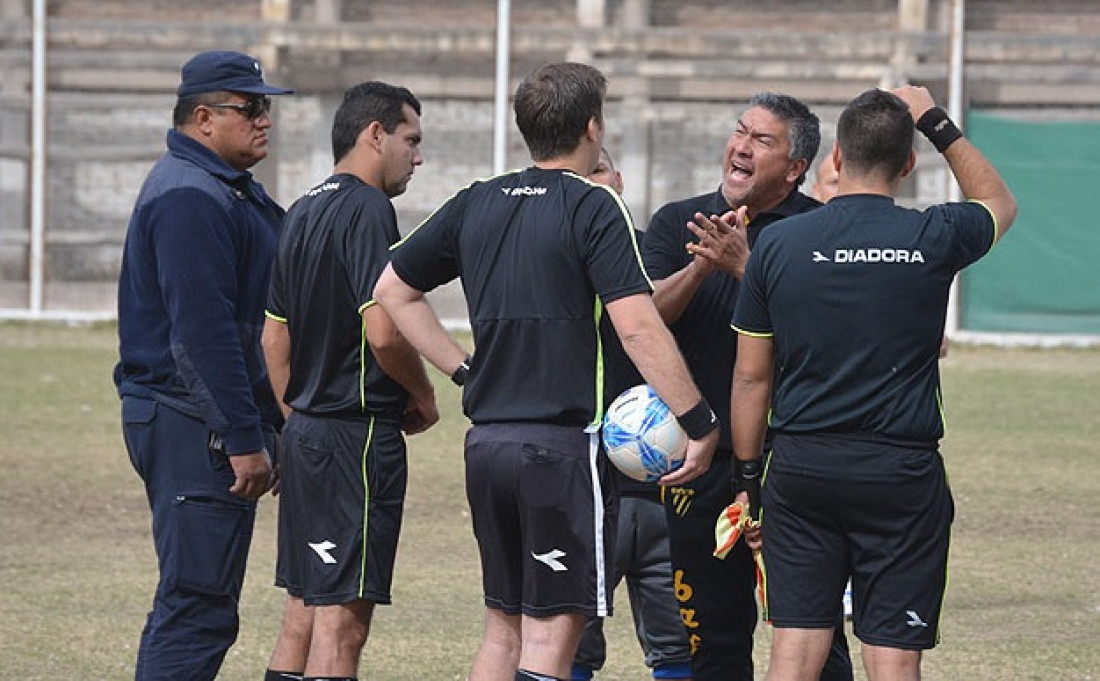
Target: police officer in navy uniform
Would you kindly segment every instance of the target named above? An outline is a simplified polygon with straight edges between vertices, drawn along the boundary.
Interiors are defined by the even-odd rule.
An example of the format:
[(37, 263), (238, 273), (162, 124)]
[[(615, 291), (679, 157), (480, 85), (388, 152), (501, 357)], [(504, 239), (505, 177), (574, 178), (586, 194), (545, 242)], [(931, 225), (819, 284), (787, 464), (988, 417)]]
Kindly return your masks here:
[(122, 402), (123, 433), (132, 464), (144, 482), (151, 511), (160, 579), (137, 654), (136, 679), (213, 679), (238, 632), (238, 608), (257, 501), (273, 485), (274, 434), (282, 420), (268, 381), (260, 344), (264, 308), (282, 211), (247, 170), (268, 154), (270, 96), (292, 91), (265, 84), (258, 61), (242, 53), (220, 51), (200, 53), (183, 65), (167, 148), (142, 185), (127, 231), (118, 290), (119, 360), (114, 376)]

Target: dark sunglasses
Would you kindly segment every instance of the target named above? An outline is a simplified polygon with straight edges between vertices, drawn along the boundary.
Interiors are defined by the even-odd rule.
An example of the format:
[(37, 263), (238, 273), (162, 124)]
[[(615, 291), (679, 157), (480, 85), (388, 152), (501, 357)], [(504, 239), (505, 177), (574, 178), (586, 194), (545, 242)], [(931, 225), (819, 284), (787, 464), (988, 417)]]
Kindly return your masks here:
[(261, 96), (250, 99), (243, 103), (228, 103), (212, 104), (206, 105), (211, 108), (231, 109), (240, 113), (248, 119), (253, 120), (270, 111), (271, 105), (271, 99), (267, 96)]

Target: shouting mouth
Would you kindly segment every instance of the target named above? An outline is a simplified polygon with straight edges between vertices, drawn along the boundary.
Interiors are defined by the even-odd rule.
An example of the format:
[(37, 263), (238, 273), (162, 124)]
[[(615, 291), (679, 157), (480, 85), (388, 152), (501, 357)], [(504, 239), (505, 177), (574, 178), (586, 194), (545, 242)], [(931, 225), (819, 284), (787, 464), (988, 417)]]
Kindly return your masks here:
[(753, 170), (746, 166), (740, 164), (734, 161), (730, 162), (729, 174), (730, 178), (736, 181), (746, 181), (752, 178), (753, 174)]

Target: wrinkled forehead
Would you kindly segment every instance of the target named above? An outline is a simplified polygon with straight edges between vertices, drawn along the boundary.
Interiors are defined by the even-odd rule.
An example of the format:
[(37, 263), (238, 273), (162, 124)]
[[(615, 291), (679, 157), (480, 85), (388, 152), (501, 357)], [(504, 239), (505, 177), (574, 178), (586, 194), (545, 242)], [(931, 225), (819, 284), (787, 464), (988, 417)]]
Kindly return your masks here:
[(770, 111), (760, 106), (754, 106), (742, 113), (737, 123), (738, 131), (755, 135), (769, 135), (786, 141), (789, 133), (789, 124)]

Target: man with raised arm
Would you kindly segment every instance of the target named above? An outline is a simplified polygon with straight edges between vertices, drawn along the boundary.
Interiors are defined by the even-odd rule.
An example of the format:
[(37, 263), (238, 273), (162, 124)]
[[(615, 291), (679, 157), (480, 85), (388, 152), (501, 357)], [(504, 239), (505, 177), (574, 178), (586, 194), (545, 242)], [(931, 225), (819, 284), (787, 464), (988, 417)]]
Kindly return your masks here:
[[(840, 116), (833, 156), (839, 175), (838, 195), (818, 211), (788, 219), (782, 229), (765, 232), (750, 256), (733, 320), (739, 335), (731, 408), (739, 499), (763, 506), (762, 536), (771, 614), (775, 628), (768, 681), (813, 681), (827, 657), (836, 607), (850, 575), (853, 589), (853, 627), (862, 642), (864, 665), (871, 681), (917, 681), (922, 651), (936, 646), (947, 575), (948, 546), (954, 507), (938, 445), (943, 432), (938, 356), (951, 283), (957, 272), (985, 255), (1013, 223), (1017, 210), (1013, 196), (991, 163), (966, 139), (924, 88), (908, 86), (893, 91), (870, 90), (853, 99)], [(967, 200), (913, 211), (896, 205), (894, 197), (901, 180), (915, 166), (914, 131), (920, 130), (945, 157)], [(761, 459), (761, 444), (768, 424), (775, 436), (766, 462)]]

